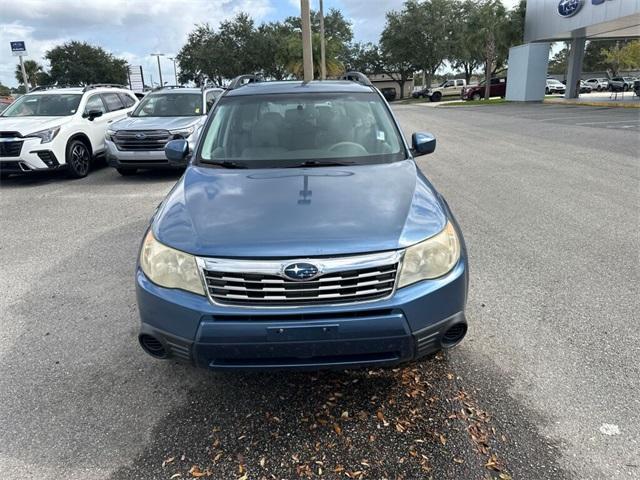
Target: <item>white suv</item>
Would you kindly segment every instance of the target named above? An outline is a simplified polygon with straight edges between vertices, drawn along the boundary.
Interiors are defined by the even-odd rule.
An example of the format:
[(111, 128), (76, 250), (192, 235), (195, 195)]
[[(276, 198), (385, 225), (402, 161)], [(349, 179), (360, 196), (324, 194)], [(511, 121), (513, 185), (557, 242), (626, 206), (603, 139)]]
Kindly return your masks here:
[(20, 97), (0, 115), (0, 178), (5, 178), (10, 174), (61, 168), (67, 168), (70, 177), (79, 178), (86, 176), (90, 170), (92, 158), (105, 151), (105, 135), (108, 125), (127, 116), (139, 102), (133, 92), (121, 86), (101, 84), (74, 88), (57, 88), (41, 89)]

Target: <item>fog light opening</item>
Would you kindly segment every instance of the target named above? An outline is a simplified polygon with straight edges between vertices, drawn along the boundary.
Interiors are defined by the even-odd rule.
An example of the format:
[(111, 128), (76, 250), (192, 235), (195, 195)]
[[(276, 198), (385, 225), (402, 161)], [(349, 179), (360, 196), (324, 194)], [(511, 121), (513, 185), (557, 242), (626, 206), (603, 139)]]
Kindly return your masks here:
[(139, 341), (141, 346), (145, 352), (154, 357), (162, 359), (167, 358), (167, 352), (162, 343), (156, 338), (150, 335), (143, 334), (139, 336)]
[(456, 323), (450, 327), (446, 330), (442, 337), (441, 342), (443, 348), (451, 348), (460, 343), (466, 334), (467, 330), (467, 323)]

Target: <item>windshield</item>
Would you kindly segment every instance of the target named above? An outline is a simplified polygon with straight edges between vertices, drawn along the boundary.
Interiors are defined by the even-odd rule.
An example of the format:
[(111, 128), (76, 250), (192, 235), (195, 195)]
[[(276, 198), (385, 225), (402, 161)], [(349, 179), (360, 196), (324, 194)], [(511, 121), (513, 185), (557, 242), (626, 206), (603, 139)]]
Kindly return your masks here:
[(548, 83), (556, 85), (563, 85), (560, 81), (553, 79), (551, 79), (547, 81)]
[(305, 165), (382, 163), (405, 159), (405, 153), (400, 135), (385, 105), (377, 95), (369, 93), (313, 93), (291, 95), (287, 94), (223, 97), (217, 105), (201, 146), (199, 160), (205, 163), (233, 162), (235, 166), (254, 168), (268, 168)]
[(19, 98), (2, 113), (2, 117), (50, 116), (67, 116), (75, 114), (78, 108), (82, 95), (80, 94), (34, 94), (32, 95), (24, 95)]
[(133, 117), (165, 117), (188, 116), (197, 116), (203, 114), (202, 107), (202, 95), (199, 93), (153, 93), (144, 97), (132, 114)]

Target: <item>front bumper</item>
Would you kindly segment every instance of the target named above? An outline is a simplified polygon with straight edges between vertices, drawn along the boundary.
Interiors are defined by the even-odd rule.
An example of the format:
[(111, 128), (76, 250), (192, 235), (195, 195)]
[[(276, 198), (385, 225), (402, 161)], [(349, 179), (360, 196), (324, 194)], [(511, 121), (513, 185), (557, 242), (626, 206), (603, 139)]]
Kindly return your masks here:
[(114, 142), (107, 139), (105, 140), (106, 152), (106, 158), (108, 165), (117, 168), (142, 168), (146, 169), (155, 168), (175, 168), (170, 165), (166, 156), (164, 150), (146, 150), (124, 151), (117, 148)]
[(368, 303), (331, 306), (312, 306), (296, 308), (254, 308), (214, 305), (207, 298), (179, 290), (168, 289), (152, 284), (139, 268), (136, 275), (137, 298), (142, 324), (140, 332), (141, 339), (150, 338), (160, 343), (163, 357), (172, 358), (201, 367), (219, 370), (236, 369), (304, 369), (351, 368), (369, 366), (391, 366), (420, 358), (458, 342), (448, 342), (445, 333), (454, 325), (466, 327), (464, 312), (466, 302), (468, 279), (465, 257), (450, 273), (439, 279), (420, 282), (397, 290), (391, 298)]
[(18, 139), (2, 139), (13, 144), (17, 142), (21, 143), (20, 147), (2, 149), (2, 154), (0, 154), (0, 172), (7, 173), (26, 173), (41, 170), (49, 170), (56, 169), (63, 165), (65, 161), (65, 146), (56, 139), (51, 142), (42, 144), (39, 138), (22, 138)]

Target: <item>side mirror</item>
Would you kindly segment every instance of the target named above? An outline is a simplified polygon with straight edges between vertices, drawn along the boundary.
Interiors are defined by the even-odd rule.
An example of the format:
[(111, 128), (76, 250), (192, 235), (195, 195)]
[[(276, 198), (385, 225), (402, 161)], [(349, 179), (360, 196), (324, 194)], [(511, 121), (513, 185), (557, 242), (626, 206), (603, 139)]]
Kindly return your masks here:
[(434, 152), (436, 147), (436, 138), (431, 133), (423, 132), (417, 132), (412, 134), (412, 152), (414, 156), (419, 156), (429, 154)]
[(84, 114), (85, 118), (88, 118), (89, 121), (93, 121), (94, 119), (102, 116), (103, 114), (104, 113), (100, 110), (91, 110), (88, 112)]
[(132, 111), (128, 111), (127, 113), (127, 117), (128, 115), (129, 117), (132, 115)]
[(189, 145), (187, 141), (183, 139), (176, 139), (168, 142), (165, 147), (165, 154), (168, 160), (170, 165), (177, 166), (187, 166), (187, 158), (189, 154)]

